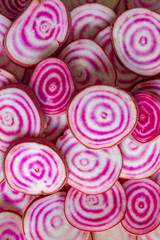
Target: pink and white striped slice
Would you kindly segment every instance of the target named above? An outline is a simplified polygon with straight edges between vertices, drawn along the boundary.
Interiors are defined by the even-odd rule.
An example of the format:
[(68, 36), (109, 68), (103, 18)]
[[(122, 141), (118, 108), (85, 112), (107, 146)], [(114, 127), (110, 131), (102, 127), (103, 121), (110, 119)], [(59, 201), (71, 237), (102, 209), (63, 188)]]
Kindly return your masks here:
[(72, 240), (87, 240), (89, 236), (89, 232), (87, 232), (81, 231), (75, 228), (71, 225), (70, 225), (65, 216), (64, 211), (64, 202), (66, 197), (66, 193), (64, 192), (59, 192), (52, 195), (41, 198), (33, 202), (26, 211), (25, 214), (23, 221), (23, 226), (24, 232), (27, 238), (27, 240), (34, 240), (38, 239), (45, 240), (55, 240), (59, 239)]
[(0, 239), (9, 240), (26, 240), (26, 239), (23, 232), (22, 223), (22, 218), (17, 213), (8, 211), (2, 211), (4, 212), (0, 212)]
[(22, 79), (23, 75), (24, 75), (25, 69), (21, 67), (18, 66), (11, 61), (9, 59), (6, 54), (3, 44), (4, 38), (12, 22), (7, 18), (1, 14), (0, 15), (0, 68), (2, 68), (11, 72), (16, 75), (19, 79)]
[(131, 137), (128, 137), (121, 141), (119, 145), (120, 149), (122, 153), (123, 161), (123, 165), (122, 170), (120, 176), (120, 178), (131, 179), (139, 179), (149, 177), (159, 170), (160, 168), (160, 138), (158, 138), (152, 142), (147, 144), (137, 144), (137, 142), (133, 141)]
[(98, 44), (91, 40), (86, 39), (82, 39), (73, 42), (66, 46), (60, 54), (59, 57), (61, 59), (68, 65), (72, 73), (76, 89), (78, 91), (88, 86), (98, 84), (108, 84), (114, 86), (115, 86), (116, 77), (116, 73), (108, 57), (107, 56)]
[(139, 92), (133, 95), (137, 103), (139, 115), (137, 124), (135, 128), (132, 133), (133, 138), (137, 141), (141, 143), (146, 143), (151, 141), (158, 137), (160, 133), (160, 123), (159, 125), (160, 119), (160, 99), (157, 98), (152, 94), (144, 92)]
[(68, 191), (65, 203), (65, 213), (68, 221), (75, 227), (82, 230), (95, 232), (99, 231), (103, 231), (108, 229), (114, 226), (120, 222), (124, 217), (125, 212), (126, 208), (126, 196), (124, 190), (118, 180), (113, 187), (109, 190), (104, 193), (96, 195), (91, 195), (83, 193), (73, 188)]
[(34, 196), (29, 195), (16, 191), (9, 186), (6, 181), (3, 181), (0, 185), (0, 211), (5, 210), (9, 211), (14, 211), (19, 214), (23, 215), (25, 210), (27, 207), (35, 198)]
[(46, 115), (46, 118), (47, 126), (45, 130), (45, 138), (50, 141), (55, 142), (60, 135), (68, 128), (68, 124), (67, 115), (65, 111), (64, 113), (60, 113), (62, 114), (52, 116)]
[(5, 179), (4, 168), (4, 158), (5, 152), (4, 152), (0, 150), (0, 183)]
[(143, 8), (134, 8), (126, 11), (118, 17), (114, 23), (112, 35), (113, 35), (113, 42), (115, 50), (120, 60), (127, 68), (136, 73), (143, 76), (152, 76), (156, 75), (160, 73), (160, 56), (159, 51), (160, 33), (159, 35), (160, 27), (160, 15), (150, 10)]
[(68, 108), (68, 118), (69, 126), (72, 132), (79, 141), (87, 147), (95, 149), (106, 148), (111, 147), (115, 145), (132, 132), (137, 122), (137, 110), (135, 102), (129, 94), (120, 89), (105, 85), (96, 85), (87, 88), (82, 91), (75, 96), (71, 102)]
[(158, 171), (153, 175), (152, 174), (151, 179), (158, 183), (160, 186), (160, 170)]
[(16, 143), (8, 149), (7, 153), (5, 156), (5, 171), (6, 179), (8, 183), (14, 190), (27, 194), (34, 195), (47, 194), (51, 194), (57, 191), (62, 188), (66, 181), (67, 171), (60, 154), (54, 147), (54, 145), (48, 143), (43, 139), (35, 139), (29, 140), (25, 139), (27, 140), (22, 140)]
[(92, 235), (93, 236), (93, 240), (137, 240), (136, 236), (134, 236), (130, 234), (122, 227), (121, 223), (119, 223), (119, 224), (105, 231), (99, 232), (93, 232)]
[(122, 222), (123, 227), (129, 232), (136, 235), (142, 235), (150, 232), (154, 230), (160, 223), (160, 217), (159, 219), (160, 211), (160, 186), (152, 180), (145, 178), (147, 179), (137, 180), (129, 180), (124, 183), (123, 186), (125, 190), (127, 198), (127, 209), (124, 220)]
[(160, 238), (160, 224), (156, 229), (149, 233), (141, 236), (137, 236), (137, 240), (159, 240)]
[(18, 81), (16, 77), (10, 72), (4, 69), (1, 69), (0, 67), (0, 88), (2, 88), (10, 84), (14, 83), (18, 83)]
[(60, 151), (63, 155), (68, 167), (69, 171), (69, 175), (67, 181), (68, 184), (82, 192), (89, 194), (99, 194), (106, 191), (112, 187), (114, 183), (118, 180), (122, 166), (122, 158), (120, 150), (117, 146), (107, 149), (101, 149), (97, 150), (89, 149), (79, 142), (74, 136), (69, 129), (64, 132), (64, 135), (57, 140), (56, 146)]
[(19, 84), (13, 84), (1, 89), (0, 92), (0, 150), (6, 151), (11, 142), (19, 138), (26, 136), (38, 137), (42, 135), (45, 125), (45, 116), (40, 107), (39, 103), (29, 87), (25, 85)]
[(29, 87), (34, 91), (38, 99), (45, 114), (52, 115), (60, 114), (66, 110), (66, 107), (69, 101), (72, 97), (74, 93), (74, 88), (73, 79), (70, 71), (68, 67), (63, 61), (56, 58), (49, 58), (40, 62), (36, 67), (32, 75), (29, 83)]
[(145, 0), (127, 0), (127, 7), (128, 9), (137, 8), (145, 8), (149, 9), (158, 13), (160, 13), (160, 1), (158, 0), (149, 0), (151, 1)]
[(51, 55), (55, 53), (66, 39), (68, 35), (70, 21), (70, 17), (63, 3), (59, 0), (45, 0), (41, 1), (37, 0), (32, 0), (26, 10), (14, 21), (6, 35), (4, 43), (6, 53), (11, 60), (16, 63), (24, 67), (34, 66), (42, 60)]
[(75, 8), (71, 11), (71, 29), (67, 43), (69, 42), (73, 42), (75, 40), (87, 38), (85, 39), (91, 39), (93, 40), (99, 31), (100, 31), (106, 27), (110, 26), (116, 18), (116, 14), (115, 13), (112, 9), (101, 4), (95, 3), (87, 3), (89, 4), (82, 5)]
[(29, 0), (0, 0), (0, 9), (1, 13), (5, 15), (7, 17), (14, 20), (14, 19), (18, 17), (19, 13), (20, 15), (22, 11), (24, 11), (27, 5), (28, 3), (29, 5)]

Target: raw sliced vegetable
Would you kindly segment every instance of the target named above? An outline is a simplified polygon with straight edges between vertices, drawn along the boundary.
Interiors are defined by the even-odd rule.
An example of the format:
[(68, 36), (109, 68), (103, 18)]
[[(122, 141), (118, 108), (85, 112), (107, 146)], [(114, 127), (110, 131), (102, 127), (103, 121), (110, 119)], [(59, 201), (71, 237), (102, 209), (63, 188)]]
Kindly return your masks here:
[(131, 133), (135, 127), (137, 120), (137, 110), (136, 105), (134, 101), (131, 96), (124, 91), (110, 86), (104, 85), (95, 85), (97, 86), (92, 86), (85, 89), (76, 95), (71, 102), (68, 108), (68, 120), (70, 128), (73, 133), (78, 140), (87, 147), (97, 149), (108, 147), (112, 147), (118, 143), (125, 137)]
[(119, 177), (122, 166), (122, 158), (120, 150), (117, 146), (111, 147), (113, 148), (95, 150), (87, 148), (76, 139), (69, 129), (64, 132), (64, 135), (57, 140), (56, 146), (60, 151), (63, 155), (68, 167), (69, 175), (67, 181), (68, 184), (82, 192), (89, 194), (99, 194), (106, 191), (111, 188), (113, 184), (117, 181), (118, 177)]
[(34, 65), (57, 51), (61, 45), (65, 40), (68, 34), (69, 28), (69, 16), (67, 11), (63, 3), (59, 0), (42, 0), (44, 1), (36, 0), (32, 0), (30, 4), (24, 12), (14, 21), (6, 35), (4, 44), (6, 53), (11, 60), (20, 65), (25, 67), (29, 67)]
[(112, 35), (113, 35), (113, 42), (115, 50), (119, 58), (124, 65), (129, 69), (134, 72), (143, 76), (153, 76), (160, 73), (160, 57), (159, 48), (160, 36), (159, 32), (160, 26), (160, 15), (150, 10), (143, 8), (135, 8), (125, 12), (118, 17), (114, 23)]
[(137, 8), (145, 8), (149, 9), (158, 13), (160, 13), (160, 1), (158, 0), (149, 0), (151, 1), (145, 0), (127, 0), (127, 7), (128, 9)]
[(68, 221), (75, 227), (82, 230), (86, 231), (90, 231), (94, 232), (107, 230), (120, 222), (123, 218), (125, 213), (126, 207), (126, 198), (124, 190), (119, 182), (117, 181), (112, 188), (104, 193), (96, 195), (91, 195), (83, 193), (73, 188), (69, 188), (65, 202), (65, 213)]
[(123, 186), (125, 190), (127, 198), (127, 209), (124, 220), (122, 222), (123, 227), (129, 232), (136, 235), (142, 235), (150, 232), (154, 230), (160, 224), (160, 220), (159, 216), (160, 212), (160, 186), (152, 180), (145, 178), (147, 179), (137, 180), (129, 180), (124, 183)]
[(41, 198), (33, 202), (27, 209), (24, 217), (23, 224), (24, 232), (27, 238), (27, 240), (33, 240), (37, 239), (46, 240), (55, 240), (59, 239), (72, 240), (84, 240), (88, 239), (89, 235), (89, 232), (87, 232), (81, 231), (75, 228), (71, 225), (70, 225), (65, 216), (64, 211), (64, 202), (66, 197), (66, 193), (64, 192), (59, 192), (52, 195)]
[(68, 67), (63, 61), (56, 58), (49, 58), (40, 62), (36, 67), (31, 77), (29, 84), (30, 88), (34, 91), (38, 99), (45, 114), (52, 115), (58, 114), (64, 112), (69, 101), (73, 95), (74, 93), (74, 88), (73, 79), (70, 71)]
[(137, 236), (137, 240), (159, 240), (160, 238), (160, 227), (159, 225), (156, 229), (149, 233), (141, 236)]
[(2, 88), (10, 84), (14, 83), (18, 83), (18, 81), (16, 77), (10, 72), (6, 70), (0, 68), (0, 88)]
[(160, 138), (158, 138), (152, 142), (147, 144), (138, 144), (134, 141), (133, 141), (131, 137), (126, 137), (119, 145), (120, 149), (121, 149), (123, 160), (123, 165), (122, 170), (120, 176), (120, 178), (131, 179), (139, 179), (149, 177), (155, 173), (156, 172), (157, 172), (160, 167)]
[(9, 148), (5, 157), (5, 171), (6, 179), (9, 184), (14, 190), (19, 191), (26, 194), (36, 195), (45, 194), (51, 194), (57, 191), (62, 188), (66, 181), (67, 173), (65, 166), (61, 157), (58, 151), (54, 147), (51, 143), (47, 143), (47, 141), (43, 139), (33, 139), (31, 140), (23, 140), (19, 141)]
[(60, 54), (59, 57), (61, 59), (68, 65), (72, 73), (77, 91), (83, 89), (88, 86), (98, 84), (108, 84), (114, 86), (115, 86), (116, 77), (116, 73), (113, 67), (113, 66), (107, 56), (97, 43), (91, 40), (86, 39), (82, 39), (73, 42), (66, 46)]

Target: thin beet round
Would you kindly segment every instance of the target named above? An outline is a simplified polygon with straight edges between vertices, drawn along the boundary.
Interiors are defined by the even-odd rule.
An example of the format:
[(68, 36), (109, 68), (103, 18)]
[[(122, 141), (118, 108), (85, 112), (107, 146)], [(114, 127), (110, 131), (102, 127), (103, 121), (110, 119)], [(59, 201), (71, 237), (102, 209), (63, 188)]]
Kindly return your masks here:
[(112, 147), (118, 143), (125, 137), (131, 133), (135, 127), (137, 120), (137, 110), (136, 105), (134, 101), (131, 96), (122, 90), (110, 86), (104, 85), (95, 85), (97, 86), (92, 86), (85, 89), (76, 95), (71, 102), (68, 108), (68, 120), (70, 128), (75, 136), (81, 143), (90, 148), (97, 149), (108, 147)]
[(14, 75), (15, 74), (13, 74), (10, 72), (6, 70), (0, 68), (0, 88), (2, 88), (10, 84), (14, 83), (18, 83), (18, 81)]

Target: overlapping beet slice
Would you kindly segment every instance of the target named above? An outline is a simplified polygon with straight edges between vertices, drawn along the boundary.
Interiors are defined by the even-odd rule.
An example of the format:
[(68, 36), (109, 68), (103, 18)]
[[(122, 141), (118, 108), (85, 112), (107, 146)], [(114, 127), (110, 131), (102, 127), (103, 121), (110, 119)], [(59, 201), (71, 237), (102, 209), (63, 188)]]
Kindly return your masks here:
[(10, 84), (14, 83), (18, 83), (18, 81), (16, 77), (10, 72), (6, 70), (0, 68), (0, 88), (2, 88)]

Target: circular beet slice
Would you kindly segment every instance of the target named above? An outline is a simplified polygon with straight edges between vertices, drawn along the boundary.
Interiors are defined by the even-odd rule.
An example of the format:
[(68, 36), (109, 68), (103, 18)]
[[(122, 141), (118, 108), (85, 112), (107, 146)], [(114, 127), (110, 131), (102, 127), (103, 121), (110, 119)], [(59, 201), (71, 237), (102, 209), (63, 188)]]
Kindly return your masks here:
[(158, 13), (160, 13), (160, 1), (158, 0), (149, 0), (151, 1), (145, 0), (127, 0), (126, 3), (127, 1), (127, 5), (128, 9), (137, 8), (144, 8), (149, 9)]
[(69, 129), (65, 131), (63, 136), (58, 138), (57, 143), (56, 141), (56, 146), (60, 151), (63, 155), (68, 167), (69, 175), (67, 181), (68, 184), (82, 192), (89, 194), (99, 194), (106, 191), (111, 188), (113, 184), (117, 181), (118, 177), (119, 177), (122, 166), (122, 158), (120, 150), (117, 146), (111, 148), (105, 149), (100, 149), (96, 150), (87, 148), (78, 141), (74, 136)]
[(11, 60), (16, 63), (22, 66), (27, 67), (33, 66), (52, 54), (54, 54), (59, 48), (65, 40), (68, 34), (69, 28), (69, 22), (70, 20), (69, 15), (63, 3), (59, 0), (45, 0), (41, 1), (37, 0), (32, 0), (29, 5), (26, 9), (14, 22), (11, 26), (5, 37), (4, 45), (6, 53)]
[(27, 209), (24, 216), (23, 224), (24, 232), (27, 238), (27, 240), (34, 240), (38, 239), (45, 240), (55, 240), (59, 239), (72, 240), (84, 240), (88, 239), (89, 235), (89, 232), (87, 232), (81, 231), (75, 228), (71, 225), (70, 225), (65, 216), (64, 211), (64, 202), (66, 197), (66, 193), (64, 192), (59, 192), (52, 195), (41, 198), (33, 202)]
[(136, 124), (137, 120), (137, 110), (136, 105), (134, 101), (131, 96), (122, 90), (110, 86), (104, 85), (95, 85), (97, 86), (92, 86), (85, 89), (76, 95), (71, 102), (68, 109), (68, 119), (69, 125), (73, 133), (78, 140), (87, 147), (95, 149), (98, 149), (107, 147), (111, 147), (118, 143), (125, 137), (132, 132)]
[(0, 67), (0, 88), (2, 88), (10, 84), (14, 83), (18, 83), (18, 81), (14, 75), (10, 72), (4, 69), (1, 69)]
[(23, 233), (22, 224), (22, 218), (16, 213), (15, 212), (3, 211), (4, 212), (0, 212), (0, 239), (9, 240), (15, 239), (16, 240), (26, 240), (26, 239)]
[(5, 151), (8, 147), (11, 142), (17, 139), (26, 136), (39, 137), (44, 129), (45, 125), (45, 117), (35, 96), (32, 92), (30, 88), (25, 85), (19, 84), (13, 84), (1, 89), (0, 90), (0, 150)]
[(122, 170), (120, 176), (120, 178), (129, 179), (140, 179), (144, 178), (149, 177), (155, 173), (156, 172), (157, 172), (160, 167), (160, 138), (158, 138), (152, 142), (151, 142), (147, 144), (137, 144), (137, 142), (133, 141), (131, 137), (127, 137), (122, 141), (120, 142), (119, 146), (121, 150), (123, 159), (123, 165)]
[(91, 40), (87, 39), (81, 39), (73, 42), (66, 46), (60, 54), (59, 57), (61, 59), (68, 65), (72, 73), (77, 91), (85, 88), (85, 87), (97, 84), (108, 84), (114, 86), (115, 86), (116, 77), (116, 73), (109, 59), (102, 49), (98, 44)]
[(159, 240), (160, 238), (160, 227), (159, 225), (156, 229), (149, 233), (141, 236), (137, 236), (137, 240)]
[(100, 194), (96, 195), (91, 195), (83, 193), (74, 188), (70, 188), (67, 194), (65, 202), (65, 213), (68, 221), (75, 227), (82, 230), (94, 232), (107, 230), (120, 222), (123, 218), (125, 213), (126, 207), (126, 198), (124, 190), (119, 182), (117, 181), (110, 190)]
[(160, 27), (160, 15), (150, 10), (143, 8), (135, 8), (125, 12), (117, 18), (118, 19), (114, 22), (112, 36), (113, 34), (113, 42), (115, 50), (118, 56), (121, 61), (127, 68), (136, 73), (145, 76), (153, 76), (160, 73), (160, 55), (159, 51), (160, 33), (159, 35)]
[(150, 232), (154, 230), (160, 223), (160, 217), (159, 219), (160, 211), (160, 186), (152, 180), (145, 178), (147, 179), (137, 180), (129, 180), (122, 184), (125, 190), (127, 198), (127, 209), (124, 220), (122, 222), (123, 227), (129, 232), (136, 235), (142, 235)]
[(45, 143), (46, 141), (42, 139), (35, 139), (29, 140), (25, 139), (27, 140), (22, 140), (10, 147), (5, 157), (5, 171), (6, 179), (9, 184), (14, 190), (19, 191), (26, 194), (38, 195), (43, 194), (50, 194), (55, 192), (62, 188), (65, 183), (66, 178), (67, 174), (65, 166), (61, 157), (53, 145), (49, 143)]
[(38, 99), (45, 114), (52, 115), (58, 114), (64, 112), (69, 101), (72, 96), (73, 96), (74, 92), (74, 86), (72, 76), (70, 71), (68, 67), (63, 61), (56, 58), (49, 58), (40, 62), (36, 67), (31, 77), (29, 84), (30, 88), (34, 91)]
[(139, 115), (137, 124), (135, 128), (132, 133), (133, 138), (137, 141), (141, 143), (146, 143), (154, 139), (159, 136), (160, 132), (160, 123), (159, 125), (160, 119), (160, 99), (154, 97), (154, 95), (144, 92), (139, 92), (133, 95), (137, 103)]

